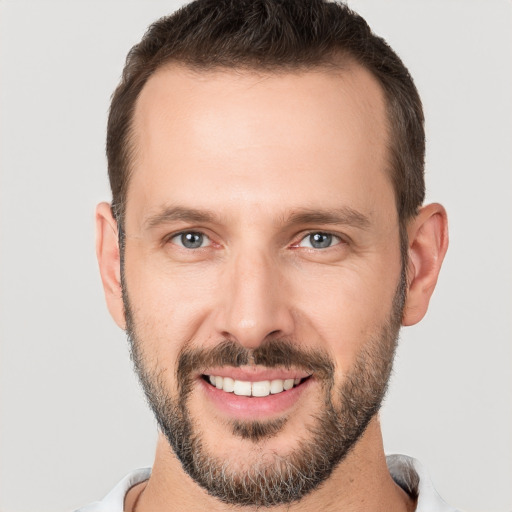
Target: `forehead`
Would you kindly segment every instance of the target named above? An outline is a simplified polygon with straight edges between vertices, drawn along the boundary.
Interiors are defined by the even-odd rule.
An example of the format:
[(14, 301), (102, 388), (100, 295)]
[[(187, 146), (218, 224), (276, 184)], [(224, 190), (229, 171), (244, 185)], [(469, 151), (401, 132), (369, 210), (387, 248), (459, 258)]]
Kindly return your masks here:
[(371, 73), (356, 64), (337, 70), (318, 69), (296, 72), (263, 73), (243, 70), (224, 70), (194, 71), (184, 66), (173, 64), (160, 69), (148, 80), (137, 101), (134, 115), (132, 175), (127, 197), (127, 218), (132, 204), (140, 217), (147, 209), (158, 208), (167, 203), (184, 203), (188, 206), (215, 209), (232, 205), (235, 210), (248, 201), (273, 208), (316, 207), (322, 200), (334, 208), (348, 202), (347, 206), (370, 207), (381, 195), (384, 186), (393, 203), (393, 194), (387, 171), (387, 145), (388, 135), (384, 94)]

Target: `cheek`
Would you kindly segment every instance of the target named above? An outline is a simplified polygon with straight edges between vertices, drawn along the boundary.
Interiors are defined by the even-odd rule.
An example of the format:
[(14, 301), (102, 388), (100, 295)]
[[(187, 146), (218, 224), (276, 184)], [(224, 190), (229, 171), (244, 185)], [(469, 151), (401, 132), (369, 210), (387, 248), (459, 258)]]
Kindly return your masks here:
[[(354, 262), (337, 265), (303, 264), (291, 265), (283, 264), (274, 281), (277, 295), (280, 305), (293, 313), (294, 327), (291, 338), (312, 348), (321, 347), (332, 356), (340, 372), (346, 372), (353, 366), (355, 358), (368, 341), (380, 335), (383, 325), (389, 321), (393, 299), (400, 274), (399, 254), (395, 251), (388, 255), (376, 252)], [(143, 340), (146, 353), (156, 356), (160, 365), (175, 361), (180, 350), (190, 341), (215, 341), (214, 319), (219, 307), (225, 307), (234, 297), (226, 295), (229, 288), (226, 283), (228, 261), (211, 264), (170, 264), (168, 260), (133, 250), (126, 257), (125, 277), (138, 336)]]
[(213, 282), (208, 272), (172, 267), (142, 256), (134, 252), (125, 264), (125, 280), (137, 336), (144, 344), (145, 353), (157, 359), (160, 366), (176, 360), (179, 352), (187, 341), (195, 337), (204, 325), (214, 291), (209, 283)]
[(307, 342), (323, 344), (323, 348), (332, 356), (340, 373), (345, 373), (353, 367), (357, 356), (365, 346), (381, 336), (383, 326), (389, 322), (392, 313), (393, 301), (400, 274), (400, 268), (385, 272), (381, 270), (359, 268), (336, 269), (301, 281), (301, 287), (297, 286), (294, 295), (298, 311), (297, 316), (302, 319), (303, 331), (308, 331), (307, 336), (300, 336)]

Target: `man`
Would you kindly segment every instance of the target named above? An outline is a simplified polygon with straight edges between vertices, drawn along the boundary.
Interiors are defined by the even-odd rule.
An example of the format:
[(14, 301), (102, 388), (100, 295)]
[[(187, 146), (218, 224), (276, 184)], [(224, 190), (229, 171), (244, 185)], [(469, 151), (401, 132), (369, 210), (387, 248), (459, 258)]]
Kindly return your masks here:
[(406, 68), (384, 41), (371, 33), (364, 20), (343, 5), (320, 1), (255, 0), (249, 1), (208, 0), (195, 2), (154, 24), (129, 55), (121, 82), (113, 97), (108, 124), (107, 151), (113, 202), (97, 208), (97, 253), (108, 307), (116, 323), (128, 333), (135, 367), (161, 430), (153, 469), (134, 471), (103, 500), (81, 510), (88, 511), (252, 510), (263, 506), (278, 510), (341, 510), (454, 511), (439, 499), (418, 463), (404, 456), (384, 456), (378, 413), (389, 379), (400, 326), (416, 324), (425, 315), (448, 244), (446, 212), (440, 204), (424, 205), (424, 135), (421, 102)]

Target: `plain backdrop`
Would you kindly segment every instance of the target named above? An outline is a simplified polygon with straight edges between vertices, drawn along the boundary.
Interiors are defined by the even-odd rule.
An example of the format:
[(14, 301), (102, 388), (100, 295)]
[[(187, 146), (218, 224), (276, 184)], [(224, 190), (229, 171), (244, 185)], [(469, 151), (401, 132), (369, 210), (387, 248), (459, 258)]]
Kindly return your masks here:
[[(0, 512), (64, 512), (102, 497), (127, 471), (152, 464), (156, 428), (131, 369), (124, 333), (116, 327), (106, 311), (94, 253), (94, 206), (101, 200), (109, 200), (104, 151), (105, 126), (110, 94), (118, 81), (127, 50), (141, 37), (149, 23), (179, 6), (177, 1), (0, 1), (1, 131), (0, 238)], [(468, 511), (510, 511), (512, 474), (511, 330), (512, 300), (511, 65), (512, 59), (511, 2), (504, 0), (364, 0), (349, 2), (400, 55), (412, 73), (424, 101), (427, 123), (427, 199), (442, 202), (450, 213), (451, 245), (428, 315), (420, 325), (403, 330), (391, 388), (382, 413), (386, 451), (417, 456), (429, 470), (435, 486), (447, 502)]]

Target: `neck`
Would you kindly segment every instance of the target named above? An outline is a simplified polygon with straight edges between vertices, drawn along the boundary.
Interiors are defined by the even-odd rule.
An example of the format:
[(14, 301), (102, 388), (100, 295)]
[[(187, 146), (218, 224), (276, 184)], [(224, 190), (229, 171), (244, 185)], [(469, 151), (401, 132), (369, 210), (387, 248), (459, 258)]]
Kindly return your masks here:
[[(379, 421), (375, 416), (357, 444), (323, 484), (299, 501), (295, 503), (272, 507), (272, 512), (301, 512), (313, 510), (355, 512), (382, 510), (392, 510), (396, 512), (412, 512), (416, 505), (407, 494), (392, 480), (386, 464)], [(259, 507), (235, 506), (225, 504), (209, 495), (185, 473), (164, 437), (160, 433), (152, 474), (149, 480), (132, 488), (125, 498), (125, 512), (169, 512), (173, 510), (186, 510), (192, 512), (207, 510), (214, 512), (236, 511), (247, 512), (254, 512)]]

